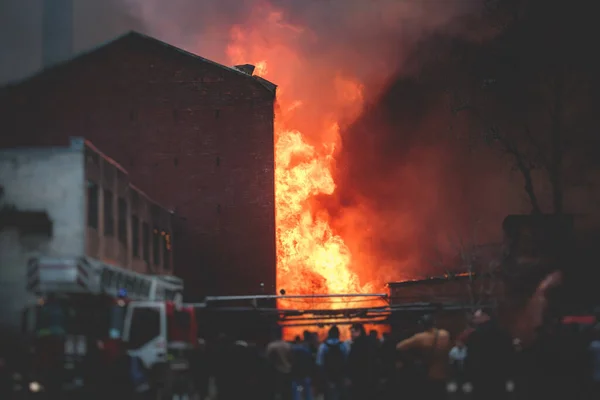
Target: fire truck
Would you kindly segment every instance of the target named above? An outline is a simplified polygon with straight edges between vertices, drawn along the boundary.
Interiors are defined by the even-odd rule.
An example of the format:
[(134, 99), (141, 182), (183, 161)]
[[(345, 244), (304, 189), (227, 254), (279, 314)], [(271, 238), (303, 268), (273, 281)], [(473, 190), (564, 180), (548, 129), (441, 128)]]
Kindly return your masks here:
[[(77, 258), (61, 258), (41, 257), (30, 260), (27, 273), (27, 290), (36, 296), (36, 302), (24, 307), (22, 318), (22, 332), (30, 344), (31, 351), (25, 370), (21, 375), (23, 390), (30, 393), (70, 392), (91, 393), (107, 389), (122, 390), (127, 386), (122, 377), (127, 374), (128, 367), (120, 368), (123, 359), (135, 360), (148, 378), (164, 375), (175, 354), (182, 355), (181, 349), (192, 350), (197, 342), (197, 322), (194, 307), (182, 304), (183, 282), (177, 277), (140, 274), (87, 257)], [(177, 352), (169, 350), (176, 343)], [(150, 372), (161, 370), (160, 374)], [(144, 381), (148, 386), (153, 382)]]

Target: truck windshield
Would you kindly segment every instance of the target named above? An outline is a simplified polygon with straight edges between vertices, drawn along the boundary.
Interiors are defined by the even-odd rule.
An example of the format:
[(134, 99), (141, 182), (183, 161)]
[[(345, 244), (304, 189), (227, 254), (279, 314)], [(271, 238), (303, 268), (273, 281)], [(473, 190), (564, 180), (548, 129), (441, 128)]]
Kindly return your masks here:
[(125, 313), (126, 309), (125, 306), (119, 305), (112, 306), (110, 311), (109, 332), (109, 338), (114, 339), (122, 338), (121, 337), (124, 325)]
[(36, 329), (38, 336), (55, 335), (62, 335), (66, 334), (67, 327), (68, 313), (60, 303), (56, 302), (50, 302), (52, 303), (47, 303), (39, 307), (37, 311)]

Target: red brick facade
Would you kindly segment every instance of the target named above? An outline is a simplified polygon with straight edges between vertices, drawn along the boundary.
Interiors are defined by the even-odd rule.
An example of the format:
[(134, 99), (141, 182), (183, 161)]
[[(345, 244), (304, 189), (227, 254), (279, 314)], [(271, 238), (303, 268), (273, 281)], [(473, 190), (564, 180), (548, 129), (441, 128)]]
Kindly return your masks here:
[(131, 32), (104, 46), (0, 91), (0, 146), (67, 144), (69, 136), (85, 137), (128, 170), (132, 181), (151, 197), (176, 212), (175, 249), (175, 270), (185, 281), (190, 293), (231, 294), (261, 293), (261, 282), (266, 293), (275, 292), (274, 125), (275, 86), (263, 80), (203, 59), (151, 38)]

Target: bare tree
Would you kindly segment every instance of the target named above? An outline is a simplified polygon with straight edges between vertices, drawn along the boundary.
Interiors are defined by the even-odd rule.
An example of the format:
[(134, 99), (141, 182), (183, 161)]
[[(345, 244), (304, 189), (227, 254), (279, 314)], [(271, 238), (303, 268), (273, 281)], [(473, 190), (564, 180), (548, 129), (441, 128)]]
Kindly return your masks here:
[(501, 245), (497, 244), (481, 245), (478, 235), (479, 221), (477, 221), (471, 233), (467, 235), (455, 234), (448, 235), (442, 249), (439, 247), (435, 249), (431, 263), (438, 269), (444, 271), (445, 279), (461, 283), (458, 295), (467, 299), (472, 310), (479, 308), (484, 305), (496, 304), (498, 300), (497, 281), (496, 276), (499, 265)]
[[(490, 22), (499, 33), (489, 43), (473, 48), (459, 59), (449, 91), (451, 110), (454, 115), (466, 115), (471, 132), (510, 159), (524, 181), (524, 189), (529, 199), (533, 213), (543, 213), (544, 203), (550, 203), (554, 214), (564, 213), (564, 192), (567, 181), (565, 159), (571, 161), (578, 157), (570, 153), (578, 140), (592, 128), (581, 126), (592, 119), (592, 92), (589, 88), (593, 73), (587, 52), (575, 41), (585, 39), (587, 31), (575, 29), (569, 22), (580, 17), (582, 10), (564, 16), (564, 10), (536, 0), (497, 0), (488, 2), (487, 12)], [(538, 189), (546, 184), (550, 187), (549, 202)]]

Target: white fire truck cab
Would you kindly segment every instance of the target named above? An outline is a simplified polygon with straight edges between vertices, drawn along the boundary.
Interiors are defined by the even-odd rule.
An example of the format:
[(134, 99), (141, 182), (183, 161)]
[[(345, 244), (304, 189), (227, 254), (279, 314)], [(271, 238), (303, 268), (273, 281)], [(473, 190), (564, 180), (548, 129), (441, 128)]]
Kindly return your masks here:
[[(30, 260), (28, 271), (28, 291), (37, 296), (37, 302), (26, 307), (23, 313), (23, 332), (32, 338), (33, 349), (31, 369), (35, 376), (46, 375), (45, 382), (56, 381), (56, 377), (46, 374), (58, 367), (57, 361), (62, 363), (67, 373), (62, 375), (71, 386), (84, 385), (85, 377), (81, 376), (85, 365), (93, 365), (95, 369), (102, 366), (109, 370), (119, 357), (126, 353), (141, 360), (145, 369), (151, 369), (157, 364), (168, 362), (168, 344), (178, 334), (191, 344), (196, 342), (196, 326), (195, 315), (183, 317), (179, 314), (190, 314), (188, 308), (182, 305), (183, 282), (175, 277), (145, 275), (104, 263), (89, 257), (77, 258), (61, 258), (41, 257)], [(183, 328), (172, 327), (178, 320)], [(36, 382), (35, 388), (44, 387), (41, 383)]]

